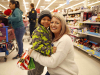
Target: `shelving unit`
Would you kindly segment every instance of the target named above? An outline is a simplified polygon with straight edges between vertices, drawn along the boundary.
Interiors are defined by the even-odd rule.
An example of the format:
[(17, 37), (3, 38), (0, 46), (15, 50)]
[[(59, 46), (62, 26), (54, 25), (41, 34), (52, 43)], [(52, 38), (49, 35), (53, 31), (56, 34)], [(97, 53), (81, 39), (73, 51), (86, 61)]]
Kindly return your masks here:
[(68, 27), (73, 28), (83, 28), (85, 26), (77, 26), (67, 25)]
[(80, 20), (80, 18), (67, 18), (67, 20)]
[(82, 34), (83, 34), (95, 37), (100, 38), (100, 35), (95, 35), (87, 33), (79, 32), (77, 33)]
[(100, 59), (100, 52), (95, 51), (83, 45), (79, 44), (77, 46), (74, 42), (74, 46), (88, 53), (88, 54), (93, 56), (99, 59)]
[(77, 14), (82, 12), (81, 9), (80, 11), (68, 12), (68, 16), (70, 14)]
[(100, 22), (79, 22), (81, 23), (92, 24), (100, 24)]
[[(76, 20), (80, 22), (78, 23), (89, 24), (89, 25), (92, 24), (96, 25), (94, 24), (99, 25), (100, 23), (100, 22), (83, 22), (83, 20), (84, 14), (83, 16), (84, 12), (91, 12), (91, 10), (84, 10), (80, 11), (68, 12), (68, 16), (69, 15), (73, 14), (71, 15), (76, 14), (80, 14), (80, 18), (68, 18), (65, 20)], [(99, 59), (100, 59), (100, 52), (95, 51), (85, 46), (80, 44), (75, 44), (74, 42), (74, 46), (88, 53), (88, 54), (93, 56)], [(100, 34), (96, 33), (89, 32), (85, 33), (81, 32), (77, 32), (79, 33), (77, 35), (71, 34), (69, 34), (77, 38), (86, 37), (92, 36), (96, 38), (100, 38)], [(82, 28), (86, 26), (77, 26), (71, 25), (73, 26), (69, 25), (68, 26), (68, 27), (73, 29), (73, 28), (77, 29), (81, 29)], [(73, 37), (72, 38), (73, 40)]]
[(82, 35), (76, 34), (77, 35), (73, 34), (70, 33), (70, 35), (72, 35), (76, 37), (86, 37), (86, 35)]
[(78, 10), (80, 11), (68, 12), (68, 14), (77, 14), (83, 12), (91, 12), (93, 10)]

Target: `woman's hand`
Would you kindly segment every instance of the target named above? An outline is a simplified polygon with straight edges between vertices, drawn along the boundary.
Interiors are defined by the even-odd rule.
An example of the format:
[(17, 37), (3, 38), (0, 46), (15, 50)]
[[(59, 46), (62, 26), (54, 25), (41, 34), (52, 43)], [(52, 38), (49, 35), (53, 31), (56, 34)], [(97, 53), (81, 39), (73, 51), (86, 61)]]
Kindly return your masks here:
[(55, 53), (57, 48), (57, 47), (54, 46), (53, 49), (53, 53)]
[(4, 17), (7, 19), (8, 19), (9, 16)]
[(31, 49), (29, 49), (28, 54), (30, 56), (33, 50)]

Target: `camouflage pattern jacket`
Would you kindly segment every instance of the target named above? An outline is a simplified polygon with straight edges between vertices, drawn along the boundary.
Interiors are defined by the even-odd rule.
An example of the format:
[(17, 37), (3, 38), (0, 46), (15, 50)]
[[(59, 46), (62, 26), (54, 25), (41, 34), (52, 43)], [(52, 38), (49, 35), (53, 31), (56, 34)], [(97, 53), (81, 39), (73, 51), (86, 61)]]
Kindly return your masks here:
[(31, 48), (36, 51), (46, 56), (50, 56), (53, 52), (53, 49), (51, 45), (50, 33), (49, 32), (43, 25), (40, 25), (33, 31), (32, 36), (32, 41), (33, 45), (32, 43), (33, 46)]

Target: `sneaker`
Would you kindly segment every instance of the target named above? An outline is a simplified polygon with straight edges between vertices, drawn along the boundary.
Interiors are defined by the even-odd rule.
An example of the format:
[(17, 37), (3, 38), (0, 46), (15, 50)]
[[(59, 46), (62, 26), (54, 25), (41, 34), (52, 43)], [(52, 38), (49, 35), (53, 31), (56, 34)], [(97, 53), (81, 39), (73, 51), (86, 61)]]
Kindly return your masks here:
[(18, 54), (19, 55), (17, 55), (11, 59), (17, 59), (22, 57)]

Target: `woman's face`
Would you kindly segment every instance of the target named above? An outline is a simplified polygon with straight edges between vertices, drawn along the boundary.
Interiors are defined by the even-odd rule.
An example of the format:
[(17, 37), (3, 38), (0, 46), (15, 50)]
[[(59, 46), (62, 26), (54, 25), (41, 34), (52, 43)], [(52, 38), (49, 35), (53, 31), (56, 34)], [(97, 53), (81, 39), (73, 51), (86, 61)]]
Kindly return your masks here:
[(56, 35), (59, 35), (62, 27), (61, 24), (60, 20), (55, 17), (54, 16), (51, 20), (50, 27), (51, 31)]
[(15, 4), (13, 4), (10, 2), (9, 1), (9, 6), (11, 10), (15, 9)]
[(50, 25), (51, 19), (47, 16), (43, 17), (41, 20), (41, 24), (46, 28), (48, 28)]

